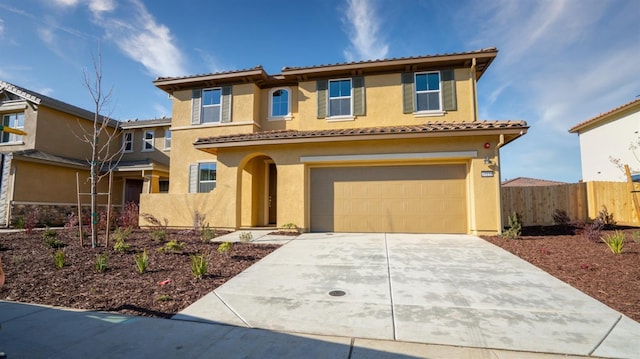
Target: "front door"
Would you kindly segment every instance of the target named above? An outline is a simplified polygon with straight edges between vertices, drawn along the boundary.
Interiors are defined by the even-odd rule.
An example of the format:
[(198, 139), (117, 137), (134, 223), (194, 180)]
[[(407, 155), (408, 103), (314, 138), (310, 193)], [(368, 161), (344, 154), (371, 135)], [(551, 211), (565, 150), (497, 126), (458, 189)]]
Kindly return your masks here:
[(276, 224), (277, 222), (277, 172), (275, 164), (271, 163), (269, 166), (269, 173), (268, 196), (268, 212), (269, 224)]
[(125, 186), (125, 203), (133, 202), (137, 205), (139, 205), (140, 199), (140, 195), (143, 189), (143, 180), (133, 179), (126, 179)]

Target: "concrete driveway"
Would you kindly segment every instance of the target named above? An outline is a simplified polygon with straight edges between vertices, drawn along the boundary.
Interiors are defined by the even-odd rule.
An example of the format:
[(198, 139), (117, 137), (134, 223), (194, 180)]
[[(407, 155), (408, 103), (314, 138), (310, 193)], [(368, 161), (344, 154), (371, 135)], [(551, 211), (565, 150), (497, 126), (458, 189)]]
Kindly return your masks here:
[(374, 234), (310, 233), (299, 236), (180, 313), (174, 319), (231, 324), (237, 326), (300, 333), (533, 352), (634, 358), (640, 354), (640, 324), (623, 315), (513, 255), (475, 236), (460, 235)]

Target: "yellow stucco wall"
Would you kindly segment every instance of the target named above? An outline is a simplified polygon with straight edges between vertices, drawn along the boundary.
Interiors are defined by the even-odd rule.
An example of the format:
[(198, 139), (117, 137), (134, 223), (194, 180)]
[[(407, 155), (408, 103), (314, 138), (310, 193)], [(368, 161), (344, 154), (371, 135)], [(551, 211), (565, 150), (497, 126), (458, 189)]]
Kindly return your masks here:
[[(469, 232), (474, 234), (495, 233), (499, 230), (498, 204), (499, 198), (499, 172), (497, 166), (484, 164), (484, 158), (488, 157), (496, 164), (495, 147), (498, 137), (465, 137), (401, 140), (361, 141), (270, 146), (239, 149), (220, 149), (217, 158), (217, 187), (209, 194), (187, 194), (176, 189), (170, 194), (142, 195), (140, 207), (160, 218), (168, 218), (170, 226), (187, 227), (192, 224), (195, 209), (205, 214), (213, 227), (237, 228), (243, 226), (264, 225), (264, 167), (260, 165), (267, 158), (276, 162), (278, 178), (277, 224), (293, 223), (308, 230), (310, 217), (309, 208), (309, 169), (314, 166), (338, 166), (399, 164), (431, 164), (464, 163), (468, 165), (469, 171), (467, 178), (469, 201), (467, 206)], [(314, 164), (300, 163), (300, 156), (321, 156), (381, 153), (431, 153), (477, 151), (477, 157), (470, 159), (456, 159), (372, 161), (341, 162), (337, 161)], [(494, 177), (483, 178), (480, 171), (494, 170)], [(491, 149), (484, 149), (484, 142), (491, 144)], [(188, 168), (184, 165), (183, 172), (188, 172)], [(261, 161), (254, 161), (256, 157)]]
[[(122, 159), (125, 161), (130, 160), (135, 160), (150, 159), (164, 165), (169, 166), (169, 150), (165, 149), (165, 141), (166, 129), (169, 129), (169, 126), (162, 126), (164, 127), (152, 128), (143, 128), (124, 130), (124, 132), (129, 132), (133, 133), (133, 152), (125, 152)], [(142, 151), (143, 145), (143, 139), (144, 133), (149, 130), (154, 130), (154, 138), (153, 142), (154, 146), (154, 151)], [(122, 135), (119, 136), (118, 143), (122, 143)]]
[[(90, 183), (88, 179), (89, 175), (88, 171), (33, 162), (14, 160), (12, 162), (14, 181), (13, 201), (22, 202), (73, 204), (77, 203), (76, 178), (76, 173), (80, 173), (81, 193), (90, 193)], [(122, 203), (122, 179), (114, 178), (112, 194), (112, 201), (116, 206)], [(100, 182), (98, 189), (99, 193), (106, 193), (108, 189), (108, 176)], [(99, 196), (99, 203), (107, 204), (107, 196)], [(90, 200), (90, 196), (82, 196), (82, 202), (87, 204)]]

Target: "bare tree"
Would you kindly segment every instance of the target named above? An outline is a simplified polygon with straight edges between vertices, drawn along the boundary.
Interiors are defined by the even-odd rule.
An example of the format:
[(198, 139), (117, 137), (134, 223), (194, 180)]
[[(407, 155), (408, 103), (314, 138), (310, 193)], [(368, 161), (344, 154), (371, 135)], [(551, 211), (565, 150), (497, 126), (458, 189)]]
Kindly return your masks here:
[[(97, 209), (98, 187), (98, 183), (112, 171), (122, 157), (124, 148), (118, 139), (117, 122), (111, 118), (111, 113), (107, 116), (100, 114), (109, 102), (112, 94), (112, 88), (105, 92), (102, 90), (102, 60), (101, 49), (99, 45), (97, 58), (92, 55), (93, 65), (93, 72), (92, 77), (86, 70), (83, 70), (84, 80), (84, 85), (89, 92), (95, 106), (92, 131), (88, 131), (82, 127), (84, 133), (79, 136), (80, 140), (90, 145), (92, 151), (91, 158), (87, 160), (90, 166), (91, 225), (91, 239), (92, 247), (95, 248), (97, 243), (97, 235), (99, 219), (99, 214)], [(106, 141), (100, 143), (100, 136), (106, 137)], [(111, 132), (108, 127), (112, 127)]]

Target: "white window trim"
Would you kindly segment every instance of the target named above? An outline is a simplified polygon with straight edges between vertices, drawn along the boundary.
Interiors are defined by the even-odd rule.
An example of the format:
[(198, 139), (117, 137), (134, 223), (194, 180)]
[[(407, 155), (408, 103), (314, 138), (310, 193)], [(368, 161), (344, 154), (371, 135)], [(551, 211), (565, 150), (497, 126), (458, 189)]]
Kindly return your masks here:
[[(142, 143), (142, 147), (141, 152), (150, 152), (154, 150), (155, 130), (146, 130), (143, 132)], [(151, 133), (151, 139), (147, 139), (146, 136), (149, 133)], [(146, 148), (146, 144), (150, 144), (152, 148)]]
[[(165, 129), (164, 144), (164, 149), (165, 151), (169, 151), (171, 148), (171, 142), (172, 138), (171, 129)], [(169, 146), (167, 146), (167, 139), (169, 139)], [(167, 136), (168, 135), (170, 136)]]
[[(207, 124), (211, 124), (222, 123), (222, 104), (223, 102), (222, 87), (215, 87), (213, 88), (208, 88), (202, 89), (201, 102), (201, 106), (200, 121), (199, 125)], [(220, 90), (220, 103), (216, 105), (204, 105), (204, 93), (211, 90)], [(204, 116), (204, 107), (218, 107), (219, 112), (218, 121), (210, 121), (206, 122)]]
[[(24, 112), (17, 112), (13, 113), (5, 113), (0, 115), (0, 125), (3, 125), (5, 116), (9, 116), (11, 119), (11, 116), (15, 116), (16, 121), (18, 115), (22, 115), (23, 122), (23, 126), (18, 126), (14, 123), (9, 122), (8, 127), (9, 127), (21, 130), (24, 130), (25, 123), (24, 122), (26, 118)], [(5, 142), (0, 142), (0, 145), (4, 146), (9, 145), (23, 145), (24, 143), (23, 136), (11, 133), (9, 135), (9, 141)]]
[[(199, 161), (197, 162), (198, 168), (197, 189), (197, 193), (210, 193), (216, 189), (217, 187), (217, 161)], [(209, 181), (205, 181), (201, 180), (200, 175), (200, 166), (204, 164), (215, 164), (216, 168), (216, 180)], [(200, 185), (203, 183), (213, 183), (214, 187), (211, 191), (207, 192), (201, 192), (200, 189)]]
[[(134, 151), (133, 140), (134, 138), (133, 131), (125, 131), (127, 132), (123, 132), (123, 144), (122, 142), (123, 153), (131, 153)], [(131, 135), (131, 139), (129, 142), (131, 143), (130, 150), (127, 150), (126, 147), (127, 142), (126, 137), (127, 135)]]
[[(291, 107), (292, 107), (291, 100), (291, 89), (288, 87), (279, 87), (269, 90), (269, 99), (268, 118), (267, 116), (268, 121), (275, 121), (292, 120), (292, 116)], [(273, 106), (273, 93), (279, 90), (283, 90), (287, 91), (288, 97), (288, 114), (281, 116), (273, 116), (272, 112)]]
[[(337, 79), (333, 79), (328, 81), (327, 86), (327, 120), (330, 122), (349, 121), (355, 119), (355, 116), (353, 114), (354, 99), (353, 86), (353, 82), (352, 78), (341, 78)], [(332, 97), (330, 95), (330, 88), (331, 82), (343, 81), (347, 79), (350, 83), (350, 93), (349, 97), (350, 101), (350, 114), (346, 115), (330, 116), (331, 112), (331, 101)], [(343, 99), (347, 98), (343, 96), (341, 97), (336, 97), (332, 99)]]
[(432, 90), (422, 91), (419, 92), (416, 87), (417, 87), (417, 76), (423, 74), (438, 73), (439, 83), (438, 95), (439, 97), (439, 109), (435, 110), (425, 110), (415, 111), (414, 114), (417, 117), (427, 117), (442, 116), (446, 113), (443, 109), (442, 86), (442, 75), (440, 71), (427, 71), (423, 72), (418, 72), (414, 73), (414, 96), (415, 106), (417, 110), (418, 104), (418, 93), (431, 93), (436, 92)]

